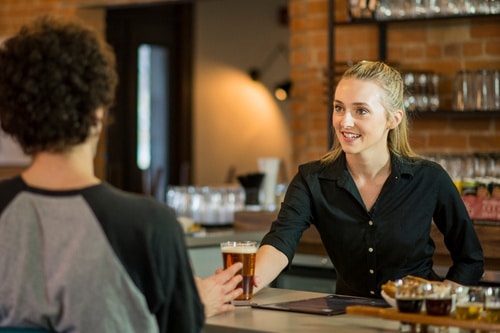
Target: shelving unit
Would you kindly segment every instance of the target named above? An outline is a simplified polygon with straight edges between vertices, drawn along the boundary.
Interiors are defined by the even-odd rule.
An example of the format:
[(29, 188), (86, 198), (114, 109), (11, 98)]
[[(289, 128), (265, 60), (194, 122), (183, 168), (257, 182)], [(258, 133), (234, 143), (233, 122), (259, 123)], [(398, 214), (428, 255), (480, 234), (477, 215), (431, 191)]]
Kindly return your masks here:
[[(422, 24), (426, 22), (447, 21), (468, 19), (481, 20), (499, 20), (500, 14), (476, 15), (463, 15), (443, 16), (421, 17), (415, 17), (400, 19), (377, 20), (375, 19), (361, 19), (339, 22), (335, 22), (335, 0), (329, 0), (328, 4), (329, 14), (329, 42), (328, 55), (329, 59), (328, 68), (328, 103), (329, 121), (331, 124), (334, 88), (335, 82), (334, 78), (335, 74), (335, 38), (334, 31), (336, 26), (357, 25), (376, 25), (378, 29), (378, 58), (382, 61), (387, 61), (387, 32), (391, 25), (406, 24)], [(452, 118), (457, 119), (500, 118), (500, 111), (463, 111), (439, 110), (437, 111), (417, 112), (411, 116), (418, 119)], [(331, 142), (333, 134), (330, 129), (329, 137)]]
[(465, 119), (481, 119), (496, 118), (500, 118), (500, 111), (463, 111), (441, 110), (436, 111), (416, 111), (408, 113), (410, 118), (415, 119), (437, 119), (442, 118)]
[(379, 47), (379, 60), (383, 61), (387, 61), (387, 30), (389, 25), (402, 24), (409, 23), (416, 24), (428, 22), (447, 21), (455, 21), (465, 19), (472, 19), (476, 20), (487, 19), (500, 19), (500, 14), (485, 14), (481, 15), (456, 15), (440, 16), (418, 17), (407, 17), (403, 19), (389, 19), (385, 20), (367, 19), (354, 19), (350, 21), (338, 22), (333, 22), (330, 26), (333, 30), (335, 26), (350, 25), (378, 25), (379, 37), (378, 43)]

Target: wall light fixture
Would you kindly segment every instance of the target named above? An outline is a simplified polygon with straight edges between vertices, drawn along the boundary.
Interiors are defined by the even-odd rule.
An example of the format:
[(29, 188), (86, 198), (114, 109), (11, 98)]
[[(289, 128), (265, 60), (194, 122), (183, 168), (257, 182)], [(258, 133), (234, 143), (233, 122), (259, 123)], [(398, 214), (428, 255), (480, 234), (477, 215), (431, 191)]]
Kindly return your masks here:
[[(273, 64), (278, 57), (278, 56), (283, 55), (288, 62), (287, 51), (288, 51), (286, 46), (282, 44), (278, 44), (271, 52), (267, 57), (260, 67), (253, 67), (249, 69), (248, 74), (253, 81), (259, 81), (262, 76)], [(289, 96), (292, 84), (290, 79), (287, 79), (275, 85), (274, 94), (278, 100), (282, 101), (286, 100)]]
[(291, 90), (292, 84), (291, 80), (286, 80), (281, 83), (276, 85), (274, 92), (275, 97), (279, 100), (284, 101), (288, 99)]

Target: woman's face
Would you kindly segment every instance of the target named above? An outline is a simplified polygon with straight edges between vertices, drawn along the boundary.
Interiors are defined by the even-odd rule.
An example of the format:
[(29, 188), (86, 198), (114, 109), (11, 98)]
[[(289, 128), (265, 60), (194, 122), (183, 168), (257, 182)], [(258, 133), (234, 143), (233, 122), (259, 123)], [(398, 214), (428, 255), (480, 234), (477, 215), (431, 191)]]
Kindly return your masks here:
[(387, 152), (387, 138), (389, 130), (393, 127), (388, 120), (386, 112), (382, 102), (384, 95), (384, 91), (376, 84), (372, 82), (353, 78), (347, 78), (340, 81), (335, 92), (333, 116), (333, 124), (337, 138), (346, 154), (361, 154), (371, 156), (381, 153)]

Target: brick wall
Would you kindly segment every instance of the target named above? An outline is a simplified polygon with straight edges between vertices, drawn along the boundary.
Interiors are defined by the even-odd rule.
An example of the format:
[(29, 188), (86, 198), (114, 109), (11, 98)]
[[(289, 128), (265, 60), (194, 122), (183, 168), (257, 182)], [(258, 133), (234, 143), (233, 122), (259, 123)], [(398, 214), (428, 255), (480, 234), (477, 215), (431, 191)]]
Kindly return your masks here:
[[(297, 164), (319, 157), (326, 151), (328, 143), (328, 113), (325, 72), (328, 64), (328, 0), (290, 0), (290, 53), (291, 75), (294, 85), (291, 104), (294, 158)], [(497, 19), (473, 20), (468, 19), (436, 22), (422, 22), (418, 24), (391, 24), (388, 34), (388, 61), (400, 64), (402, 68), (409, 70), (434, 70), (443, 75), (440, 88), (444, 93), (444, 105), (449, 106), (451, 99), (451, 85), (454, 72), (459, 69), (500, 68), (500, 26)], [(481, 117), (454, 117), (448, 116), (416, 119), (412, 123), (411, 141), (418, 152), (479, 152), (500, 151), (500, 117), (482, 115)], [(16, 31), (20, 24), (41, 13), (48, 13), (78, 16), (103, 30), (104, 21), (103, 10), (91, 9), (96, 6), (129, 3), (146, 3), (138, 0), (33, 0), (28, 7), (26, 1), (12, 0), (1, 0), (0, 5), (0, 40)], [(377, 45), (378, 35), (376, 27), (369, 25), (339, 26), (335, 28), (335, 59), (342, 62), (377, 58), (378, 50)], [(347, 18), (347, 0), (336, 0), (336, 20), (341, 21)], [(104, 168), (104, 154), (102, 149), (96, 161), (98, 174), (102, 176)], [(78, 9), (78, 5), (84, 5), (86, 9)]]

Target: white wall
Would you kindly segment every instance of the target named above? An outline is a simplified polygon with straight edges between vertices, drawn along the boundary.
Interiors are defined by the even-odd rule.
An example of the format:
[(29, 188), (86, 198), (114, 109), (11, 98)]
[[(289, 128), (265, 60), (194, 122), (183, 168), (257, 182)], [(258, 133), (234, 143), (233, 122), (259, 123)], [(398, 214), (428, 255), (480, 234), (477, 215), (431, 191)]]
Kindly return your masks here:
[(279, 55), (271, 65), (262, 73), (261, 82), (252, 81), (247, 73), (250, 68), (264, 66), (274, 49), (280, 45), (288, 46), (289, 31), (287, 27), (278, 23), (278, 9), (287, 4), (287, 0), (212, 0), (197, 2), (195, 13), (195, 38), (193, 122), (193, 162), (194, 166), (193, 175), (195, 185), (216, 185), (224, 182), (228, 169), (233, 165), (236, 169), (236, 174), (240, 174), (257, 171), (257, 157), (275, 156), (283, 159), (288, 178), (290, 174), (292, 151), (291, 134), (289, 120), (289, 102), (278, 102), (271, 94), (271, 88), (277, 83), (289, 77), (288, 52)]

